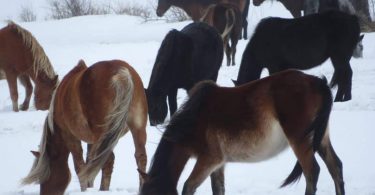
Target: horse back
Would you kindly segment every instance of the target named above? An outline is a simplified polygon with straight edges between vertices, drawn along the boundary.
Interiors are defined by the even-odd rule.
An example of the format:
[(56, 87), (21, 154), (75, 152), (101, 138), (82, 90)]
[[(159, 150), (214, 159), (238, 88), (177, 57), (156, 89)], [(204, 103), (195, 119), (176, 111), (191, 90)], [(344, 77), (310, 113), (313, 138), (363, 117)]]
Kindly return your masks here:
[(0, 66), (6, 72), (19, 72), (23, 73), (27, 71), (32, 71), (31, 67), (33, 63), (32, 60), (32, 55), (28, 48), (25, 47), (21, 36), (17, 34), (17, 32), (11, 24), (1, 29), (0, 30)]

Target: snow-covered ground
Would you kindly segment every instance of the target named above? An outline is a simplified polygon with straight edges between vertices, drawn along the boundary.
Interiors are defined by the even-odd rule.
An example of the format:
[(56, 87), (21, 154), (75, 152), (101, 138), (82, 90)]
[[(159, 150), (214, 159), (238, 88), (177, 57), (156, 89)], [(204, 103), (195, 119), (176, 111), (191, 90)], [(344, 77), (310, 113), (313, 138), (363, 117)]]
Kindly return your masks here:
[[(62, 77), (77, 63), (79, 59), (84, 59), (88, 65), (101, 60), (122, 59), (131, 64), (141, 76), (146, 87), (148, 83), (155, 57), (161, 42), (167, 32), (173, 28), (180, 29), (190, 22), (172, 23), (161, 21), (143, 22), (141, 18), (126, 16), (107, 15), (105, 16), (95, 16), (79, 17), (56, 21), (46, 21), (40, 20), (30, 23), (20, 23), (20, 25), (32, 32), (44, 48), (58, 74)], [(353, 81), (353, 100), (343, 103), (335, 103), (330, 121), (330, 131), (333, 144), (344, 165), (344, 176), (347, 194), (360, 195), (375, 195), (375, 141), (375, 80), (375, 33), (365, 35), (364, 42), (364, 59), (352, 59), (351, 64), (354, 72)], [(18, 182), (28, 173), (34, 158), (29, 151), (37, 150), (41, 135), (43, 122), (47, 112), (43, 111), (36, 111), (32, 107), (30, 111), (15, 113), (11, 111), (11, 102), (6, 81), (0, 80), (0, 194), (39, 194), (39, 186), (35, 185), (21, 187)], [(305, 186), (304, 178), (297, 184), (279, 190), (281, 183), (291, 171), (296, 160), (290, 149), (280, 155), (265, 162), (253, 164), (242, 164), (238, 163), (228, 164), (226, 168), (226, 194), (303, 194)], [(137, 194), (138, 178), (135, 162), (133, 157), (134, 149), (130, 134), (120, 140), (115, 150), (116, 158), (110, 192), (98, 192), (100, 179), (96, 179), (95, 188), (84, 193), (80, 192), (78, 180), (74, 172), (72, 161), (70, 160), (72, 179), (66, 194)], [(249, 20), (249, 29), (250, 35), (259, 19), (268, 16), (277, 16), (290, 17), (289, 13), (278, 3), (270, 3), (256, 8), (250, 7)], [(318, 157), (321, 168), (317, 194), (334, 195), (334, 185), (323, 162)], [(219, 75), (218, 84), (225, 86), (232, 86), (230, 79), (235, 79), (238, 71), (238, 65), (228, 68), (224, 59)], [(148, 126), (147, 152), (150, 162), (163, 129)], [(307, 72), (312, 74), (332, 76), (333, 69), (330, 62), (326, 62), (321, 66)], [(179, 182), (178, 189), (181, 190), (183, 184), (191, 170), (195, 160), (191, 160), (186, 167)], [(198, 190), (196, 194), (211, 194), (210, 183), (208, 179)], [(239, 63), (247, 41), (240, 40), (236, 60)], [(179, 104), (187, 97), (185, 92), (180, 89), (178, 98)], [(24, 89), (20, 86), (20, 103), (24, 95)], [(5, 10), (5, 0), (1, 0), (1, 11)], [(6, 15), (0, 15), (0, 19), (7, 19)], [(1, 20), (0, 27), (6, 26)], [(11, 2), (25, 2), (20, 0)]]

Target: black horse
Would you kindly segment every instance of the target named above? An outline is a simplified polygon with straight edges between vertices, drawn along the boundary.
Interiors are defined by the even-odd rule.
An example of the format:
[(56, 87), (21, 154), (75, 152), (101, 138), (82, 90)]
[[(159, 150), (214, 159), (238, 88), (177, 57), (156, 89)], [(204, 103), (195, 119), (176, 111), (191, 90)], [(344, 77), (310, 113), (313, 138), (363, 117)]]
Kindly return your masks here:
[(168, 95), (169, 108), (171, 116), (177, 110), (177, 101), (176, 99), (178, 88), (182, 88), (188, 90), (193, 87), (195, 83), (204, 80), (211, 80), (216, 81), (218, 76), (218, 72), (223, 59), (223, 42), (218, 32), (215, 28), (200, 22), (196, 22), (188, 25), (180, 31), (172, 30), (168, 33), (164, 39), (158, 52), (146, 93), (148, 102), (150, 121), (150, 125), (156, 125), (164, 122), (168, 111), (166, 99)]
[(364, 36), (360, 36), (360, 29), (357, 17), (338, 11), (331, 10), (323, 13), (310, 15), (294, 19), (270, 18), (263, 19), (258, 25), (243, 54), (241, 65), (235, 85), (243, 84), (260, 78), (260, 75), (263, 68), (267, 68), (270, 74), (291, 68), (306, 70), (322, 64), (326, 60), (330, 58), (334, 67), (334, 73), (331, 82), (332, 87), (338, 84), (338, 90), (334, 101), (347, 101), (351, 99), (352, 71), (349, 62), (353, 54), (359, 53), (354, 51), (356, 48), (361, 49), (358, 45)]

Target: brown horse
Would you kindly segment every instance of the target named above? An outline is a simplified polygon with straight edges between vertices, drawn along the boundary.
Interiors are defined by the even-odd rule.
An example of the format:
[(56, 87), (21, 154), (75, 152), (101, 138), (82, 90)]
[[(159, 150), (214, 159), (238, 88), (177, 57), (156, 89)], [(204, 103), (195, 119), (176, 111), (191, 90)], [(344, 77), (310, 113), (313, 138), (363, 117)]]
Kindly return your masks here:
[[(227, 59), (227, 66), (230, 66), (230, 64), (235, 65), (236, 46), (241, 33), (241, 12), (237, 7), (232, 4), (222, 3), (217, 4), (213, 4), (209, 6), (206, 10), (205, 14), (202, 16), (201, 21), (205, 22), (214, 27), (220, 32), (222, 37)], [(229, 38), (231, 41), (231, 45), (229, 45)]]
[[(35, 87), (35, 106), (37, 110), (47, 110), (51, 100), (53, 91), (56, 87), (58, 81), (58, 77), (55, 73), (51, 64), (43, 49), (31, 33), (18, 25), (10, 21), (7, 26), (0, 30), (0, 71), (2, 70), (5, 74), (8, 84), (13, 107), (13, 111), (26, 110), (29, 108), (30, 99), (33, 89), (30, 79), (34, 81)], [(19, 79), (25, 88), (25, 99), (19, 109), (18, 104), (18, 99), (17, 78)]]
[[(101, 190), (108, 190), (114, 159), (113, 150), (119, 139), (130, 129), (135, 145), (135, 156), (137, 164), (139, 170), (146, 170), (147, 158), (145, 149), (147, 116), (147, 103), (141, 78), (131, 66), (120, 60), (99, 62), (88, 68), (82, 60), (81, 62), (65, 76), (55, 93), (48, 116), (44, 125), (43, 137), (40, 145), (39, 156), (35, 161), (29, 175), (23, 180), (23, 184), (40, 183), (40, 194), (56, 195), (63, 194), (70, 180), (70, 174), (68, 164), (68, 155), (72, 153), (75, 169), (80, 181), (82, 192), (86, 189), (89, 182), (93, 180), (101, 168), (106, 181), (102, 181)], [(85, 165), (82, 154), (81, 140), (91, 144), (90, 159)], [(144, 182), (140, 176), (140, 185)]]
[(174, 6), (178, 7), (182, 9), (191, 17), (193, 21), (199, 21), (202, 16), (204, 15), (205, 11), (210, 5), (220, 3), (228, 3), (233, 5), (239, 9), (241, 13), (242, 18), (241, 21), (241, 26), (243, 27), (244, 31), (244, 38), (247, 39), (247, 17), (248, 13), (249, 3), (250, 0), (158, 0), (158, 3), (156, 12), (159, 17), (163, 16), (168, 9), (172, 6)]
[(190, 91), (190, 98), (171, 119), (156, 150), (151, 167), (148, 173), (143, 175), (146, 179), (140, 193), (142, 195), (168, 195), (177, 194), (176, 186), (181, 173), (189, 158), (196, 157), (197, 161), (183, 188), (182, 195), (191, 195), (207, 177), (211, 176), (213, 194), (224, 194), (224, 165), (229, 162), (259, 162), (270, 158), (278, 154), (286, 148), (289, 143), (297, 158), (297, 162), (293, 170), (282, 186), (296, 182), (303, 172), (306, 180), (306, 195), (315, 195), (320, 168), (313, 154), (317, 151), (327, 165), (336, 187), (336, 194), (344, 195), (344, 185), (342, 173), (342, 163), (335, 153), (330, 141), (328, 129), (328, 124), (332, 103), (332, 95), (325, 79), (321, 79), (293, 70), (289, 70), (234, 88), (219, 87), (212, 82), (205, 81), (198, 84)]

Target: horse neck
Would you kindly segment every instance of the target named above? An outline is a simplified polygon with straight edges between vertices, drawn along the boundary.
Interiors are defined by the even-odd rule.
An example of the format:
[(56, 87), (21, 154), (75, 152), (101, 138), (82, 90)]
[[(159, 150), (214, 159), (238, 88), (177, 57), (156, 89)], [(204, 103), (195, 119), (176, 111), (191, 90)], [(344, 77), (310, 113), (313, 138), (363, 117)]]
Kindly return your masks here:
[(47, 84), (52, 83), (54, 80), (54, 78), (50, 78), (45, 72), (41, 71), (37, 72), (39, 73), (32, 73), (31, 75), (31, 79), (37, 84), (42, 84), (40, 83)]
[(176, 190), (177, 184), (182, 171), (190, 156), (186, 149), (165, 137), (162, 137), (154, 156), (153, 162), (150, 169), (149, 174), (149, 181), (145, 183), (144, 187), (151, 191), (158, 192), (161, 194), (168, 194)]

